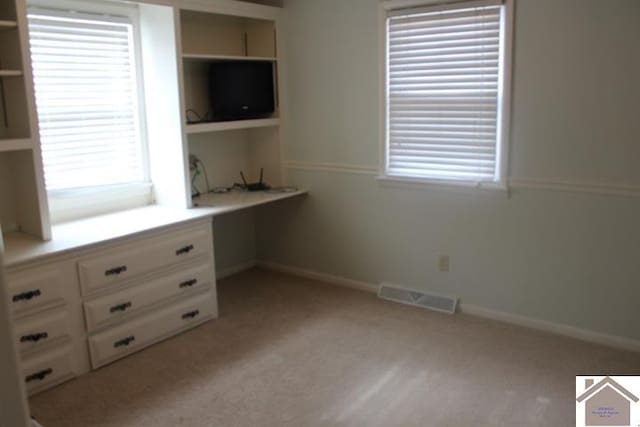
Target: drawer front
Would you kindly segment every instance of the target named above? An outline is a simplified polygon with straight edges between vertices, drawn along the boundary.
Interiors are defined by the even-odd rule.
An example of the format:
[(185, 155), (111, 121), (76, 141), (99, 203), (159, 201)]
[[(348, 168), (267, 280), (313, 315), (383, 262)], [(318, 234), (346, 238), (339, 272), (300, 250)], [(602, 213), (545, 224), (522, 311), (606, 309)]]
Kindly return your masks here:
[(89, 338), (90, 351), (94, 368), (96, 368), (148, 346), (161, 339), (211, 318), (215, 312), (215, 302), (212, 292), (207, 292), (128, 323), (95, 335)]
[(125, 244), (118, 248), (114, 248), (79, 263), (79, 273), (82, 289), (85, 295), (136, 276), (142, 274), (177, 263), (193, 259), (203, 254), (211, 253), (213, 244), (209, 226), (203, 226), (199, 228)]
[(17, 343), (17, 348), (21, 351), (29, 351), (55, 340), (66, 338), (71, 336), (69, 329), (68, 313), (64, 309), (48, 313), (29, 317), (15, 322), (15, 335)]
[(214, 278), (213, 266), (208, 262), (199, 265), (188, 267), (184, 270), (160, 279), (145, 283), (115, 294), (100, 298), (84, 304), (87, 327), (90, 332), (100, 327), (144, 308), (184, 293), (213, 284)]
[(63, 291), (63, 287), (64, 281), (62, 272), (58, 270), (53, 269), (41, 271), (35, 274), (23, 273), (13, 276), (9, 276), (8, 282), (10, 306), (13, 314), (20, 314), (25, 311), (30, 309), (64, 302)]
[(65, 346), (39, 355), (34, 357), (23, 360), (22, 366), (23, 376), (27, 390), (30, 394), (44, 389), (48, 387), (75, 376), (73, 364), (72, 350), (70, 346)]

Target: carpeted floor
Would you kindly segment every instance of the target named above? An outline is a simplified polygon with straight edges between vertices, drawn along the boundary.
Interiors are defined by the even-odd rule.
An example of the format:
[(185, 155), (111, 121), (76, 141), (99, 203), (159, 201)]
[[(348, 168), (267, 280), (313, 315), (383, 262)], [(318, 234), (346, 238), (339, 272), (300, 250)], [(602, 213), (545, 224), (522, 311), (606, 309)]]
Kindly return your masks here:
[(33, 414), (47, 427), (121, 427), (364, 426), (379, 427), (545, 426), (558, 427), (575, 425), (575, 375), (590, 373), (640, 373), (640, 355), (633, 354), (462, 315), (448, 316), (379, 300), (373, 295), (256, 269), (219, 282), (221, 318), (31, 399)]

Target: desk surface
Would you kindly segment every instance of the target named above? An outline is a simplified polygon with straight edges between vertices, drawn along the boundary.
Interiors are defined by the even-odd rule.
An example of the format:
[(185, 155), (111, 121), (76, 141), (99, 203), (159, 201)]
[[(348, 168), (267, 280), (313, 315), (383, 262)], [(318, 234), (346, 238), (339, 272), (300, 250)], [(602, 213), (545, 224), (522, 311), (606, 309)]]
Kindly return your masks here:
[(218, 194), (211, 193), (202, 195), (194, 199), (194, 206), (198, 209), (209, 209), (214, 211), (213, 216), (270, 203), (302, 195), (307, 194), (307, 190), (299, 190), (294, 192), (273, 193), (260, 191), (261, 192), (232, 191), (228, 193)]
[(170, 208), (156, 205), (94, 217), (57, 225), (52, 228), (52, 240), (44, 241), (23, 233), (8, 233), (4, 235), (5, 249), (5, 266), (11, 267), (37, 260), (41, 258), (56, 255), (103, 243), (178, 224), (191, 222), (286, 199), (304, 195), (308, 191), (302, 190), (288, 193), (244, 192), (232, 192), (224, 194), (206, 194), (194, 200), (195, 207), (191, 209)]

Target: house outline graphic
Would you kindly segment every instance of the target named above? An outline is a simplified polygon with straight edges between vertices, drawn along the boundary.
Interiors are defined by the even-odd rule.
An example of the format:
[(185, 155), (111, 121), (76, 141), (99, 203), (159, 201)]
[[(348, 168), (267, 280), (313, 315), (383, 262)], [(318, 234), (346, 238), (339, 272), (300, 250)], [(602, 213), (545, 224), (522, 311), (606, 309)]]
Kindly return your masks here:
[(625, 388), (608, 376), (594, 385), (592, 380), (586, 380), (586, 390), (576, 399), (578, 403), (585, 402), (585, 426), (630, 426), (631, 403), (637, 403), (639, 399)]

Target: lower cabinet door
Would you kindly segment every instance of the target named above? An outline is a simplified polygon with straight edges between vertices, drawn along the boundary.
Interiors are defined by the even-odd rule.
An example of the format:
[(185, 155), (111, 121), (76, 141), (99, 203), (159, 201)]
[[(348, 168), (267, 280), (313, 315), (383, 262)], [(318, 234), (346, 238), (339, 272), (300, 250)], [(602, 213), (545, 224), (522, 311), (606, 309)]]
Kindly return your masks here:
[(51, 342), (65, 338), (70, 337), (68, 317), (67, 311), (64, 309), (57, 310), (44, 314), (35, 315), (15, 321), (15, 337), (18, 349), (23, 352), (36, 349)]
[(31, 394), (45, 389), (75, 376), (72, 350), (72, 346), (65, 346), (49, 350), (40, 354), (22, 360), (22, 369), (24, 379), (28, 393)]
[(178, 272), (122, 291), (117, 293), (87, 302), (84, 306), (87, 328), (91, 333), (98, 328), (105, 326), (110, 322), (114, 322), (139, 310), (173, 297), (212, 285), (214, 280), (214, 269), (211, 263), (207, 261), (198, 265), (189, 267)]
[(93, 367), (97, 368), (184, 330), (197, 325), (204, 321), (212, 318), (215, 313), (215, 300), (210, 290), (205, 293), (180, 302), (124, 324), (94, 335), (89, 338), (89, 345)]

